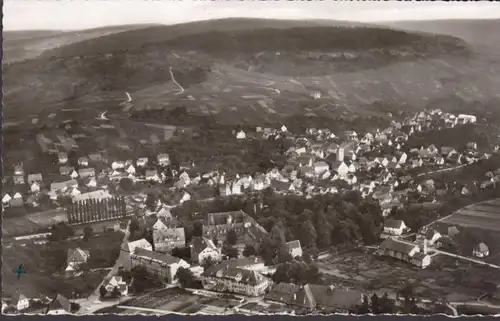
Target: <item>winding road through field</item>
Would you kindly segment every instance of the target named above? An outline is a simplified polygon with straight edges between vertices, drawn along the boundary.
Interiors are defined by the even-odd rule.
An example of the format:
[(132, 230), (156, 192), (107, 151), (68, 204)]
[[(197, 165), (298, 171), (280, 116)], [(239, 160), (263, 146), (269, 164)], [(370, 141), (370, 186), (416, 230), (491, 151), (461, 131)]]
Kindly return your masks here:
[(181, 94), (185, 91), (184, 89), (176, 80), (172, 70), (172, 67), (169, 67), (169, 72), (171, 76), (173, 82), (178, 86), (181, 91), (175, 94), (177, 95)]

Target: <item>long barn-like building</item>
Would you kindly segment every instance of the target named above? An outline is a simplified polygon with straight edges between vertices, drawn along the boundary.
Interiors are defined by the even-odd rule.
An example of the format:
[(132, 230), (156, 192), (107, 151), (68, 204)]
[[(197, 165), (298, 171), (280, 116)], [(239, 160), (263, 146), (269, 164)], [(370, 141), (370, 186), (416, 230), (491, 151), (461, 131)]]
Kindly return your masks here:
[(84, 200), (76, 201), (69, 205), (66, 210), (69, 224), (74, 225), (95, 222), (117, 219), (129, 216), (126, 210), (126, 205), (124, 197), (110, 197), (112, 198), (99, 199), (93, 198)]

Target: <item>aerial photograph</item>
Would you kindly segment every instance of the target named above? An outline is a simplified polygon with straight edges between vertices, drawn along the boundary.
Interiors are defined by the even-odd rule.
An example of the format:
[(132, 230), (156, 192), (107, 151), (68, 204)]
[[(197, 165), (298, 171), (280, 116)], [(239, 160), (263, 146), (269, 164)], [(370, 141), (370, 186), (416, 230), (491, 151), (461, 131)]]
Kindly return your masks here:
[(286, 315), (293, 316), (343, 314), (500, 315), (500, 2), (481, 2), (189, 1), (33, 1), (5, 0), (3, 9), (2, 224), (2, 314), (7, 315)]

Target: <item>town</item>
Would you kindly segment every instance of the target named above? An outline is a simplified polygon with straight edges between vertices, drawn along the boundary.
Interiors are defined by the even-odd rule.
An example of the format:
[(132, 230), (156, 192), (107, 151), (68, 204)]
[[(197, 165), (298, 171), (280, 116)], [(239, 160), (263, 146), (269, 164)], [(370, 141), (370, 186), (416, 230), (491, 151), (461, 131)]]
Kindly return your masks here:
[[(206, 142), (214, 154), (228, 162), (223, 164), (195, 155), (177, 155), (175, 149), (161, 149), (159, 133), (164, 132), (165, 142), (200, 139), (205, 133), (165, 126), (147, 126), (137, 130), (137, 140), (144, 149), (114, 147), (122, 151), (114, 155), (97, 148), (91, 137), (100, 131), (123, 131), (107, 119), (97, 126), (86, 126), (73, 121), (62, 121), (55, 130), (37, 132), (35, 141), (39, 156), (29, 160), (20, 160), (5, 169), (2, 204), (3, 209), (4, 265), (14, 273), (21, 263), (25, 269), (19, 280), (4, 281), (3, 313), (86, 314), (95, 313), (134, 314), (263, 314), (356, 313), (459, 314), (475, 308), (499, 309), (497, 286), (500, 282), (496, 214), (499, 208), (500, 155), (498, 146), (489, 143), (475, 130), (486, 125), (474, 115), (453, 114), (433, 109), (413, 114), (399, 121), (394, 118), (388, 127), (362, 133), (351, 130), (335, 132), (327, 128), (307, 128), (302, 133), (289, 130), (285, 124), (251, 129), (241, 126), (218, 138), (240, 147), (239, 155), (252, 154), (249, 145), (272, 155), (261, 163), (248, 166)], [(56, 284), (48, 284), (49, 274)]]

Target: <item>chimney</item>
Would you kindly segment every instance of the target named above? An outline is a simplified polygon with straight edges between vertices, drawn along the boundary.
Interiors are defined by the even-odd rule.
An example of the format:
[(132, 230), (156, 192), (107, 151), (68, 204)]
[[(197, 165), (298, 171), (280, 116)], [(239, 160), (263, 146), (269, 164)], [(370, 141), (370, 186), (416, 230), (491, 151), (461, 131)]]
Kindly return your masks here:
[(427, 254), (427, 240), (425, 237), (423, 247), (423, 254)]

